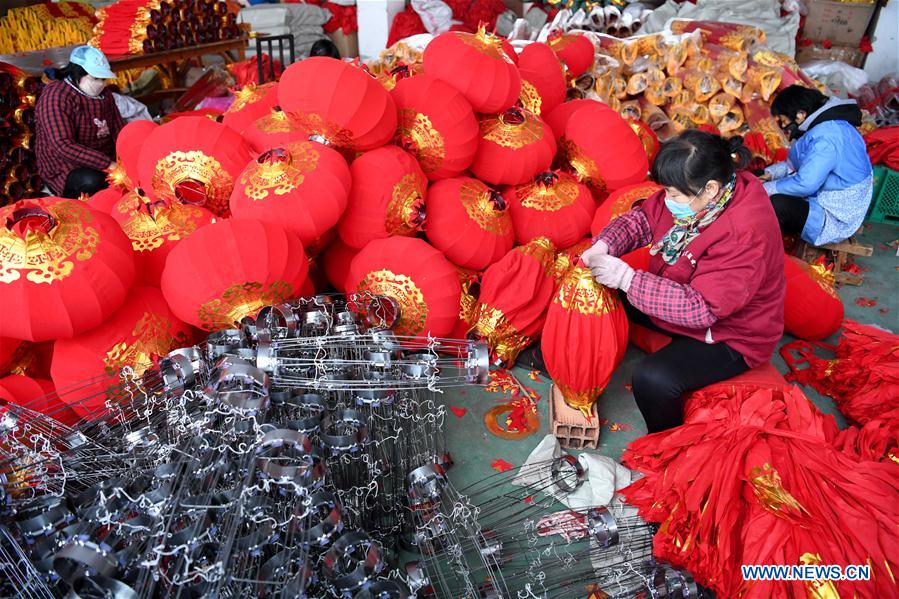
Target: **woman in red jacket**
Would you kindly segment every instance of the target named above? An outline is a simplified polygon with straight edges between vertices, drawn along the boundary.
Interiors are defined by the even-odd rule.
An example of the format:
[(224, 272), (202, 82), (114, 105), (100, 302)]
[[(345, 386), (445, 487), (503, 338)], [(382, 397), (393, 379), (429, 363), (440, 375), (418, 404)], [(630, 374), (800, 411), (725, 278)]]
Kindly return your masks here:
[[(634, 396), (651, 433), (682, 424), (683, 394), (737, 375), (769, 360), (783, 332), (784, 295), (783, 248), (778, 221), (763, 186), (751, 173), (736, 170), (746, 165), (750, 157), (740, 138), (726, 139), (693, 129), (662, 145), (652, 167), (652, 178), (666, 188), (609, 224), (582, 258), (600, 284), (623, 291), (630, 320), (672, 336), (672, 343), (638, 363), (632, 381)], [(650, 271), (636, 271), (617, 257), (650, 244)]]

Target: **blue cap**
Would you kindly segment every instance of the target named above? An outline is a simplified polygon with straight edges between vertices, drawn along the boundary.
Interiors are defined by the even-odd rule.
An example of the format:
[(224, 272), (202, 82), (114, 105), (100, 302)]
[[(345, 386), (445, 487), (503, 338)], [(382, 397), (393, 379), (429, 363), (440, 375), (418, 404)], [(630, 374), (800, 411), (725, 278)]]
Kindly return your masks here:
[(101, 79), (114, 79), (116, 76), (111, 69), (108, 61), (104, 54), (98, 49), (88, 45), (83, 45), (73, 49), (69, 57), (70, 62), (81, 66), (91, 76)]

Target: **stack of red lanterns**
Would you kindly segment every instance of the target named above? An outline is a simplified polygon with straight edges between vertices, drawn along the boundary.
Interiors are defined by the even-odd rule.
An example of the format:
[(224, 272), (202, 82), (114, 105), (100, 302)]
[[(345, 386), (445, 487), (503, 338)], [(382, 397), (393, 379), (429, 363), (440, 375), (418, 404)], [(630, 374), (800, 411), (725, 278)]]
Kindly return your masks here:
[(35, 103), (42, 84), (39, 78), (27, 75), (12, 65), (0, 62), (0, 206), (37, 194), (42, 190), (43, 182), (37, 172), (34, 149), (35, 127)]

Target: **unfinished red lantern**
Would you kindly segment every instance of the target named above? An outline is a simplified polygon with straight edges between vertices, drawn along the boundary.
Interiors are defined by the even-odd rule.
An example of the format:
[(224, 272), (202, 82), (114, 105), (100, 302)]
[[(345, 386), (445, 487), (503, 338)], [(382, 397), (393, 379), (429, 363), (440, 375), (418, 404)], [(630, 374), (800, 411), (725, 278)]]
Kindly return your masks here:
[(278, 105), (278, 82), (272, 82), (261, 85), (251, 83), (234, 92), (234, 100), (222, 117), (222, 123), (241, 133), (252, 123), (270, 113), (270, 111)]
[(567, 86), (565, 78), (565, 68), (548, 45), (539, 42), (526, 45), (520, 54), (518, 66), (522, 79), (522, 89), (520, 95), (520, 103), (526, 109), (542, 117), (550, 113), (565, 101)]
[(52, 197), (22, 201), (0, 208), (0, 304), (6, 314), (16, 316), (0, 318), (0, 336), (33, 341), (71, 337), (100, 324), (121, 305), (134, 279), (134, 257), (128, 239), (111, 217), (93, 209), (83, 202)]
[(572, 175), (561, 171), (548, 171), (539, 175), (533, 180), (525, 184), (506, 188), (504, 194), (508, 204), (517, 243), (523, 244), (539, 237), (545, 237), (556, 247), (566, 248), (574, 244), (588, 233), (596, 205), (590, 190)]
[(159, 125), (152, 121), (142, 120), (137, 120), (128, 123), (121, 129), (116, 139), (116, 166), (109, 174), (108, 178), (111, 184), (123, 191), (133, 190), (138, 186), (139, 176), (138, 164), (140, 151), (143, 144), (152, 131), (156, 129)]
[(608, 106), (598, 101), (590, 99), (573, 99), (565, 102), (554, 109), (547, 114), (542, 115), (542, 117), (552, 130), (557, 143), (561, 143), (564, 137), (565, 129), (571, 116), (579, 109), (588, 106), (611, 111)]
[(518, 185), (526, 182), (550, 167), (556, 152), (556, 143), (551, 130), (538, 116), (518, 107), (513, 107), (500, 114), (484, 116), (480, 118), (480, 143), (470, 170), (484, 182), (493, 185)]
[(255, 316), (262, 307), (283, 302), (299, 295), (306, 281), (309, 263), (299, 238), (278, 225), (257, 220), (232, 218), (204, 226), (176, 246), (168, 256), (161, 280), (161, 288), (172, 311), (181, 320), (208, 331), (234, 327), (245, 316)]
[(352, 179), (352, 186), (347, 209), (340, 221), (338, 228), (341, 239), (348, 245), (355, 248), (363, 248), (371, 240), (395, 236), (412, 236), (422, 229), (425, 217), (425, 202), (428, 180), (415, 158), (397, 146), (385, 146), (366, 153), (355, 160), (350, 168)]
[(425, 224), (425, 232), (431, 243), (455, 265), (478, 271), (497, 261), (511, 249), (514, 243), (514, 232), (505, 200), (499, 192), (489, 187), (477, 179), (459, 177), (440, 181), (432, 185), (428, 193), (428, 217)]
[[(442, 253), (421, 239), (404, 237), (393, 237), (373, 241), (360, 251), (353, 260), (347, 278), (347, 290), (351, 293), (364, 293), (391, 298), (398, 308), (398, 317), (392, 329), (400, 335), (444, 337), (452, 330), (458, 317), (460, 302), (460, 284), (455, 269)], [(387, 322), (379, 324), (391, 325)]]
[(352, 180), (346, 161), (336, 150), (311, 141), (296, 141), (284, 147), (268, 150), (249, 163), (236, 179), (230, 200), (230, 208), (234, 217), (256, 219), (283, 227), (298, 237), (305, 247), (310, 248), (317, 245), (320, 239), (335, 226), (346, 208)]
[(307, 140), (310, 134), (301, 128), (282, 111), (279, 107), (275, 107), (266, 114), (251, 123), (247, 127), (240, 131), (243, 137), (254, 152), (261, 153), (277, 147), (283, 147), (288, 144), (298, 141)]
[(647, 199), (664, 188), (651, 180), (623, 187), (611, 193), (601, 202), (594, 215), (590, 229), (593, 236), (598, 235), (606, 225), (631, 209), (636, 202)]
[(844, 315), (844, 306), (835, 289), (834, 275), (823, 264), (808, 264), (793, 256), (785, 256), (784, 271), (786, 279), (786, 287), (784, 313), (784, 325), (786, 332), (801, 339), (810, 340), (822, 340), (835, 333), (841, 326)]
[(553, 36), (548, 40), (548, 44), (567, 68), (568, 74), (572, 77), (578, 77), (593, 66), (595, 58), (595, 47), (587, 36), (572, 33)]

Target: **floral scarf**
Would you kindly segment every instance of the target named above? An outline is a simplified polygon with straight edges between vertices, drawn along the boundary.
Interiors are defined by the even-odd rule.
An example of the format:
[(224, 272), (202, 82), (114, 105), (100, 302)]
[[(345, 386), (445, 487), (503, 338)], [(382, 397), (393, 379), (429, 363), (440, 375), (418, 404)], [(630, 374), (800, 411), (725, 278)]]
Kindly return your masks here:
[(701, 231), (714, 222), (727, 206), (733, 195), (736, 179), (735, 175), (725, 187), (721, 196), (715, 203), (711, 203), (691, 217), (680, 219), (674, 219), (674, 226), (667, 232), (663, 238), (651, 247), (650, 254), (655, 255), (661, 252), (664, 262), (669, 265), (675, 264), (688, 244), (701, 233)]

